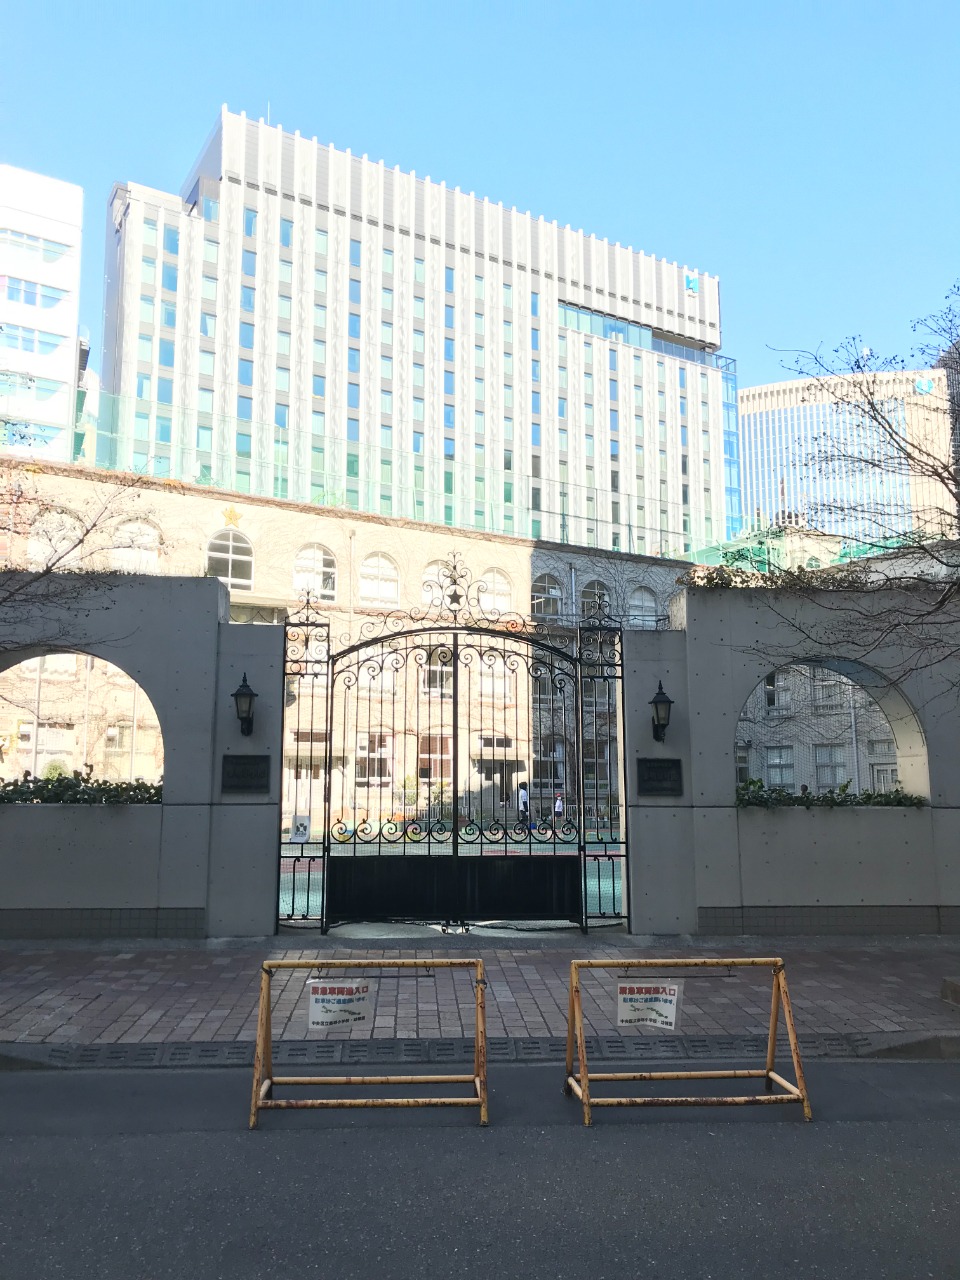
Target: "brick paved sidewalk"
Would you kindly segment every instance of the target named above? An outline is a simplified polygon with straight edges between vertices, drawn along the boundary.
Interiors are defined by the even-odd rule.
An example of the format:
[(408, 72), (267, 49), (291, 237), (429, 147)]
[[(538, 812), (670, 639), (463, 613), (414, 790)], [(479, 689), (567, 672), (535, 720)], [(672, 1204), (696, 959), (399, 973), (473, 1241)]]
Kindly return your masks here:
[[(121, 952), (98, 943), (66, 947), (10, 944), (0, 951), (0, 1042), (64, 1044), (127, 1044), (250, 1041), (254, 1039), (260, 963), (263, 958), (432, 958), (480, 953), (486, 964), (488, 1032), (493, 1037), (565, 1036), (570, 957), (616, 960), (625, 955), (783, 955), (800, 1033), (960, 1033), (960, 1010), (938, 998), (943, 977), (960, 974), (960, 940), (895, 940), (873, 944), (832, 939), (719, 941), (655, 948), (595, 936), (575, 942), (506, 945), (503, 939), (461, 939), (457, 944), (384, 950), (382, 945), (311, 936), (309, 950), (301, 950), (284, 938), (257, 944), (220, 945), (199, 943)], [(351, 1028), (349, 1038), (469, 1037), (473, 1031), (473, 992), (468, 971), (436, 969), (431, 976), (397, 978), (397, 971), (378, 980), (375, 1014), (364, 1029)], [(681, 1031), (706, 1036), (765, 1033), (769, 1010), (769, 976), (761, 970), (735, 970), (687, 980)], [(290, 1040), (325, 1037), (306, 1030), (302, 972), (279, 972), (274, 979), (274, 1036)], [(582, 985), (589, 1033), (600, 1035), (617, 1034), (612, 972), (586, 975)]]

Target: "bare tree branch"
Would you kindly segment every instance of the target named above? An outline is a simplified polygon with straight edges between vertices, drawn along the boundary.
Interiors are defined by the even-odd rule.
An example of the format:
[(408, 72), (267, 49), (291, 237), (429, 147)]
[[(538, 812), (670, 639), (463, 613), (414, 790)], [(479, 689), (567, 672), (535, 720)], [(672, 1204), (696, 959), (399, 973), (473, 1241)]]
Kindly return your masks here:
[[(691, 569), (681, 581), (684, 585), (768, 588), (771, 614), (789, 627), (790, 645), (767, 657), (785, 662), (799, 655), (839, 655), (868, 665), (877, 661), (890, 679), (958, 662), (960, 653), (960, 463), (957, 446), (960, 423), (960, 283), (951, 289), (941, 310), (914, 323), (917, 344), (907, 358), (879, 358), (859, 336), (849, 338), (829, 353), (822, 348), (793, 354), (792, 370), (804, 380), (804, 400), (812, 406), (831, 406), (807, 456), (794, 459), (799, 472), (819, 480), (803, 511), (777, 514), (788, 523), (845, 538), (847, 562), (816, 570), (774, 569), (762, 574), (733, 566)], [(797, 609), (797, 603), (815, 604), (815, 609)], [(954, 682), (960, 699), (960, 677)]]
[(119, 570), (111, 561), (111, 552), (131, 547), (130, 528), (150, 516), (137, 505), (142, 494), (139, 476), (111, 475), (109, 484), (90, 488), (80, 505), (71, 507), (57, 502), (38, 486), (31, 466), (4, 458), (0, 462), (0, 654), (24, 647), (24, 620), (29, 618), (30, 645), (57, 652), (71, 648), (71, 615), (109, 609), (113, 601), (109, 591), (91, 592), (91, 585), (107, 586)]

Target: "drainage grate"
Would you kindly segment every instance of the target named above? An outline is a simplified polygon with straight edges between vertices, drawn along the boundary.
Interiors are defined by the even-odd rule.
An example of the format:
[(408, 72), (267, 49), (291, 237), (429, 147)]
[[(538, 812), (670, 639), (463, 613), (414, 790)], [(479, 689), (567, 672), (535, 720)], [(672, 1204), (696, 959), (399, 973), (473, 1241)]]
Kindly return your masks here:
[[(334, 1065), (340, 1062), (340, 1043), (319, 1041), (299, 1042), (280, 1041), (273, 1046), (273, 1061), (275, 1067), (315, 1066)], [(250, 1046), (250, 1057), (252, 1062), (253, 1046)]]
[[(160, 1047), (163, 1051), (161, 1061), (155, 1065), (166, 1067), (239, 1066), (250, 1066), (253, 1062), (253, 1044), (229, 1042), (231, 1043), (203, 1043), (169, 1044)], [(134, 1063), (120, 1063), (124, 1066), (139, 1065)]]
[(537, 1038), (528, 1040), (517, 1040), (512, 1042), (514, 1050), (513, 1059), (518, 1062), (564, 1061), (566, 1046), (566, 1040)]
[[(453, 1065), (472, 1064), (474, 1056), (474, 1047), (472, 1041), (438, 1040), (429, 1043), (429, 1056), (428, 1060), (432, 1063), (440, 1063)], [(490, 1055), (488, 1051), (488, 1060)]]
[[(232, 1042), (86, 1045), (0, 1043), (0, 1069), (15, 1070), (35, 1066), (64, 1069), (250, 1067), (254, 1059), (252, 1042)], [(473, 1039), (407, 1038), (401, 1039), (306, 1041), (282, 1040), (273, 1043), (273, 1060), (276, 1068), (317, 1067), (342, 1065), (468, 1064), (473, 1062)], [(726, 1036), (663, 1035), (639, 1037), (587, 1036), (587, 1052), (591, 1061), (668, 1064), (687, 1061), (735, 1061), (763, 1064), (767, 1037), (758, 1035)], [(567, 1043), (562, 1037), (533, 1038), (489, 1038), (487, 1045), (489, 1063), (562, 1063)], [(804, 1034), (799, 1037), (804, 1058), (867, 1057), (877, 1053), (876, 1037), (856, 1033)], [(789, 1059), (785, 1037), (778, 1046), (781, 1063)], [(884, 1052), (892, 1052), (886, 1042), (896, 1037), (884, 1037)], [(915, 1036), (907, 1048), (916, 1049)]]
[(68, 1064), (73, 1067), (96, 1067), (100, 1068), (121, 1067), (149, 1068), (159, 1066), (164, 1048), (162, 1044), (115, 1044), (103, 1045), (75, 1046), (73, 1059)]

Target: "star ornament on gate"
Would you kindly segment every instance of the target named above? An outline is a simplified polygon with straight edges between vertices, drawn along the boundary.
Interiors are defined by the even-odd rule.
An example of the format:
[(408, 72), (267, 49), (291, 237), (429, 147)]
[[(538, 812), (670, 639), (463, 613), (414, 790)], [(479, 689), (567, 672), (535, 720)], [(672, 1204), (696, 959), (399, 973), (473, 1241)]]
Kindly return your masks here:
[(446, 593), (446, 603), (451, 612), (457, 613), (461, 607), (464, 601), (464, 595), (456, 585), (449, 587)]

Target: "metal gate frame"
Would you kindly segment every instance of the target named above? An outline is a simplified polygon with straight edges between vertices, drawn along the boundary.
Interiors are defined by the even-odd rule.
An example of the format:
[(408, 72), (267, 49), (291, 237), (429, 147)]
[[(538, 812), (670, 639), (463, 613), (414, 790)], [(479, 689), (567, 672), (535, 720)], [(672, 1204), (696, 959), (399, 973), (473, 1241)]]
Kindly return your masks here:
[[(430, 600), (421, 607), (371, 617), (334, 649), (328, 620), (320, 612), (321, 602), (308, 593), (286, 626), (285, 705), (297, 704), (297, 725), (303, 724), (301, 695), (307, 693), (306, 730), (295, 729), (295, 795), (300, 796), (301, 744), (309, 743), (307, 789), (312, 801), (313, 781), (322, 782), (322, 848), (308, 860), (319, 865), (322, 890), (320, 928), (348, 919), (439, 919), (446, 924), (477, 916), (485, 885), (510, 886), (510, 901), (498, 901), (497, 919), (551, 918), (509, 913), (515, 897), (520, 906), (536, 898), (550, 864), (556, 884), (551, 901), (561, 903), (560, 914), (587, 930), (587, 815), (595, 815), (594, 845), (625, 848), (627, 808), (624, 797), (622, 632), (602, 599), (574, 625), (561, 618), (527, 618), (482, 607), (486, 583), (474, 583), (459, 554), (453, 553), (443, 564), (436, 580), (423, 583)], [(572, 696), (574, 741), (573, 800), (576, 814), (571, 814), (569, 786), (560, 829), (555, 820), (521, 823), (483, 817), (482, 785), (479, 822), (464, 816), (459, 801), (473, 790), (461, 791), (461, 715), (467, 715), (467, 741), (472, 741), (471, 707), (462, 708), (460, 682), (463, 670), (489, 668), (498, 660), (514, 673), (524, 663), (530, 680), (546, 677), (553, 709), (554, 684)], [(432, 817), (428, 803), (426, 819), (357, 822), (356, 772), (358, 725), (351, 745), (344, 712), (342, 753), (337, 746), (338, 681), (345, 707), (347, 691), (357, 686), (361, 672), (404, 671), (409, 660), (423, 670), (442, 652), (441, 673), (449, 668), (451, 823)], [(336, 897), (358, 901), (360, 879), (368, 888), (382, 871), (385, 894), (406, 886), (409, 873), (425, 873), (424, 897), (448, 903), (445, 910), (386, 913), (338, 912)], [(340, 767), (346, 788), (346, 761), (354, 753), (353, 823), (334, 818), (333, 774)], [(515, 854), (524, 843), (528, 854), (552, 852), (530, 861), (512, 856), (506, 861), (461, 856), (461, 850)], [(521, 768), (532, 777), (536, 771), (532, 710), (527, 708), (529, 749)], [(362, 858), (362, 866), (339, 852), (346, 843), (380, 859)], [(607, 770), (605, 831), (600, 830), (604, 799), (600, 782), (603, 768)], [(421, 786), (419, 705), (417, 711), (417, 789)], [(564, 718), (562, 762), (567, 777), (569, 742)], [(587, 778), (584, 743), (591, 743), (592, 778)], [(427, 853), (408, 852), (410, 839), (427, 844)], [(596, 729), (602, 718), (608, 730), (603, 751)], [(443, 854), (431, 856), (434, 842), (444, 845)], [(628, 910), (626, 876), (621, 893)], [(566, 860), (576, 854), (577, 872)], [(505, 761), (499, 787), (502, 798)]]

